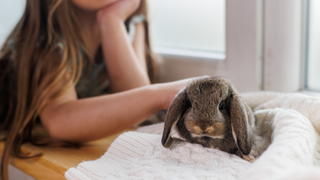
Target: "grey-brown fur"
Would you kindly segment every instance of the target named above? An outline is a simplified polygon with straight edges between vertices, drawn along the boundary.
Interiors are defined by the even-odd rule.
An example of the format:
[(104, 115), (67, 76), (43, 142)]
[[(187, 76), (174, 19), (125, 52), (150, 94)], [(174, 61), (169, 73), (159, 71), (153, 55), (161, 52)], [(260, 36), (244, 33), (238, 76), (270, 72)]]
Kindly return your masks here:
[[(250, 153), (252, 146), (252, 136), (251, 127), (253, 124), (254, 119), (252, 111), (241, 98), (236, 90), (228, 79), (221, 77), (203, 77), (192, 80), (183, 90), (178, 93), (169, 108), (166, 116), (164, 129), (162, 139), (162, 143), (164, 147), (170, 147), (173, 140), (170, 134), (174, 125), (176, 125), (179, 134), (191, 143), (197, 143), (210, 148), (216, 148), (229, 153), (242, 157)], [(223, 106), (219, 106), (221, 102)]]

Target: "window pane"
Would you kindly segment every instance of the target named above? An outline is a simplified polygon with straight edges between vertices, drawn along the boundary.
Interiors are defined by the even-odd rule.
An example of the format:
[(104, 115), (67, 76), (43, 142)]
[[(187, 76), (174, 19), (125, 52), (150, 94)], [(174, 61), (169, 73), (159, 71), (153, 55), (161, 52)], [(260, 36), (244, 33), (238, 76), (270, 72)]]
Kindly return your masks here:
[(151, 37), (154, 46), (161, 46), (190, 49), (220, 52), (225, 52), (225, 0), (148, 0), (149, 5)]
[(26, 0), (1, 0), (0, 3), (0, 48), (4, 42), (6, 38), (18, 22), (20, 19), (23, 13), (25, 5)]
[(319, 21), (320, 15), (320, 1), (318, 0), (310, 0), (309, 9), (309, 18), (308, 39), (308, 47), (307, 54), (308, 58), (307, 63), (307, 88), (313, 90), (320, 90), (320, 25)]

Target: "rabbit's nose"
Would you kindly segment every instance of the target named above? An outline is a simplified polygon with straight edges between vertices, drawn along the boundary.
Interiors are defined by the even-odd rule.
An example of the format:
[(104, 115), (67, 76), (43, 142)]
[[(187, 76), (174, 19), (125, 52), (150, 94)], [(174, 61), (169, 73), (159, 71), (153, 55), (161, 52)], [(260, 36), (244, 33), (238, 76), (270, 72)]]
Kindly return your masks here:
[(204, 130), (203, 130), (198, 126), (194, 126), (194, 129), (197, 133), (201, 134), (205, 134), (210, 133), (214, 131), (214, 128), (212, 126), (208, 127)]

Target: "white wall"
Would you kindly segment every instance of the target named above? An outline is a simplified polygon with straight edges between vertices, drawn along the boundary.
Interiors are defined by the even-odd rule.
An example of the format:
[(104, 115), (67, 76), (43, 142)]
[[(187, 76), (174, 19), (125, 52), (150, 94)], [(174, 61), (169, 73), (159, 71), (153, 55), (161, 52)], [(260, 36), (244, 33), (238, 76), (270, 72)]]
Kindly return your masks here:
[(6, 38), (12, 30), (17, 23), (21, 17), (24, 11), (25, 5), (26, 0), (0, 0), (0, 47), (4, 42)]
[(281, 91), (288, 92), (300, 90), (301, 65), (302, 37), (302, 0), (266, 0), (264, 4), (264, 70), (264, 90), (275, 91)]

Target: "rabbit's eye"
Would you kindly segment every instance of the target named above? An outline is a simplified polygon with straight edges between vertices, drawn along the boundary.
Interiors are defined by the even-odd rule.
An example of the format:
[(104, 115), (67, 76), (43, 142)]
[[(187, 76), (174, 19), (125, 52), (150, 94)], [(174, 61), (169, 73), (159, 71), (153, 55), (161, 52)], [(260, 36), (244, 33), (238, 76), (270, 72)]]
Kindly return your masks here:
[(224, 104), (222, 100), (219, 105), (219, 110), (223, 110), (224, 108)]

